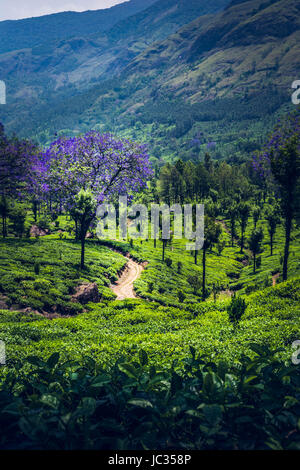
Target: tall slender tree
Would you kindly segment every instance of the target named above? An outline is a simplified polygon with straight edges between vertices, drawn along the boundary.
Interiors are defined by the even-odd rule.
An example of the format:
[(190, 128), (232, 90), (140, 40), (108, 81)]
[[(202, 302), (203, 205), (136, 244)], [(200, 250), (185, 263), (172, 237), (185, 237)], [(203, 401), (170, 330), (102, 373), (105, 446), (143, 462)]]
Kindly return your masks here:
[(204, 237), (204, 241), (202, 251), (202, 299), (204, 302), (206, 295), (206, 255), (208, 250), (212, 248), (214, 244), (218, 242), (222, 231), (220, 224), (216, 224), (215, 221), (207, 216), (205, 216)]
[(265, 147), (263, 152), (254, 156), (253, 161), (253, 166), (265, 180), (267, 175), (280, 196), (279, 200), (284, 221), (285, 229), (285, 241), (283, 267), (283, 280), (287, 280), (288, 276), (288, 264), (292, 225), (294, 219), (298, 220), (299, 216), (299, 205), (300, 195), (299, 180), (300, 158), (300, 107), (296, 111), (287, 116), (284, 120), (279, 122)]
[(268, 231), (270, 239), (270, 253), (272, 257), (273, 255), (273, 251), (274, 237), (276, 232), (277, 226), (280, 222), (279, 212), (279, 208), (268, 206), (267, 210), (266, 211), (265, 216), (268, 226)]
[(262, 247), (262, 243), (264, 235), (263, 232), (262, 228), (258, 228), (260, 229), (254, 229), (249, 239), (249, 247), (253, 255), (253, 272), (255, 275), (256, 271), (256, 257), (260, 252), (261, 254)]
[(244, 243), (245, 231), (247, 227), (250, 213), (250, 207), (248, 203), (242, 202), (238, 205), (238, 217), (240, 225), (241, 231), (241, 253), (243, 253), (244, 247)]

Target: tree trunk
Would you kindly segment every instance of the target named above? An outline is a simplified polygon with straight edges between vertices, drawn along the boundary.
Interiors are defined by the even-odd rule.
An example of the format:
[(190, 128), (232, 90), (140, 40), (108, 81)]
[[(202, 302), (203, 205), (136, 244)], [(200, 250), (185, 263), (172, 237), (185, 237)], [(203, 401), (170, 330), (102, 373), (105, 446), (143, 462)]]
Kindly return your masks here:
[(6, 236), (6, 227), (5, 220), (5, 216), (2, 216), (2, 228), (3, 238), (7, 237)]
[(163, 242), (163, 246), (162, 261), (166, 260), (165, 259), (165, 248), (166, 244), (165, 240), (161, 241)]
[(196, 266), (197, 264), (198, 254), (198, 250), (195, 250), (194, 256), (195, 262)]
[(205, 301), (205, 292), (206, 274), (206, 251), (203, 247), (202, 268), (203, 266), (202, 281), (202, 301)]
[(285, 247), (284, 252), (283, 271), (283, 281), (286, 281), (288, 277), (288, 261), (289, 255), (290, 237), (291, 233), (292, 219), (291, 217), (287, 217), (285, 225)]
[(256, 254), (253, 254), (254, 265), (253, 270), (254, 275), (256, 272)]
[(85, 235), (82, 235), (81, 240), (81, 269), (84, 269), (85, 265)]
[(240, 252), (243, 253), (244, 243), (244, 230), (242, 230), (241, 235), (241, 248)]
[(270, 244), (271, 252), (271, 256), (273, 256), (273, 234), (271, 234), (270, 237)]
[(75, 239), (77, 242), (78, 238), (78, 221), (77, 219), (73, 220), (75, 221)]

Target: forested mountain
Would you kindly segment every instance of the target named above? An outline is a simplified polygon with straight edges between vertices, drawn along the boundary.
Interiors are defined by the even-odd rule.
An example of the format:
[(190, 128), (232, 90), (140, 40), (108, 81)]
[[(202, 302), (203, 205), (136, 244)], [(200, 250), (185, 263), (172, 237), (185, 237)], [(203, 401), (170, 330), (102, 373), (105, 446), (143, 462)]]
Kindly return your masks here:
[(14, 21), (10, 20), (0, 22), (0, 53), (12, 51), (27, 48), (33, 48), (45, 43), (49, 44), (60, 40), (67, 39), (76, 36), (89, 36), (94, 33), (101, 33), (113, 27), (117, 22), (137, 13), (155, 2), (157, 0), (130, 0), (106, 9), (81, 12), (66, 12)]
[(150, 5), (147, 9), (121, 21), (104, 34), (62, 41), (47, 54), (40, 47), (40, 56), (32, 50), (20, 51), (0, 56), (0, 73), (14, 89), (10, 104), (1, 109), (0, 119), (4, 120), (9, 129), (25, 135), (35, 136), (43, 143), (47, 143), (57, 134), (70, 134), (84, 131), (92, 127), (101, 130), (109, 130), (147, 142), (154, 161), (172, 160), (180, 155), (184, 160), (202, 158), (209, 147), (213, 158), (244, 159), (252, 151), (258, 148), (280, 112), (290, 106), (291, 86), (300, 68), (299, 40), (299, 20), (300, 2), (296, 0), (255, 0), (227, 2), (223, 0), (207, 3), (198, 0), (190, 2), (163, 0)]
[[(28, 40), (24, 39), (24, 45), (11, 52), (1, 53), (0, 58), (0, 75), (8, 84), (10, 101), (23, 99), (27, 100), (44, 99), (49, 102), (49, 96), (59, 90), (67, 90), (73, 94), (100, 80), (111, 77), (122, 70), (127, 64), (156, 40), (164, 39), (170, 34), (175, 32), (182, 26), (202, 14), (218, 11), (227, 4), (229, 0), (215, 0), (207, 6), (204, 0), (192, 0), (187, 4), (182, 0), (161, 0), (150, 6), (148, 0), (143, 2), (144, 10), (124, 19), (124, 10), (119, 22), (116, 21), (119, 16), (119, 10), (112, 9), (82, 14), (80, 25), (77, 29), (73, 14), (69, 13), (50, 16), (52, 18), (42, 36), (37, 33), (35, 40), (31, 39), (38, 27), (42, 28), (47, 17), (21, 22), (21, 29), (18, 22), (9, 22), (16, 23), (17, 38), (20, 31), (22, 38), (27, 28)], [(127, 12), (127, 16), (137, 6), (141, 7), (142, 1), (136, 2)], [(61, 29), (65, 18), (66, 26), (64, 33)], [(111, 28), (113, 18), (116, 25)], [(18, 45), (18, 39), (11, 42)], [(52, 40), (56, 34), (56, 41)], [(48, 28), (50, 31), (48, 39)]]

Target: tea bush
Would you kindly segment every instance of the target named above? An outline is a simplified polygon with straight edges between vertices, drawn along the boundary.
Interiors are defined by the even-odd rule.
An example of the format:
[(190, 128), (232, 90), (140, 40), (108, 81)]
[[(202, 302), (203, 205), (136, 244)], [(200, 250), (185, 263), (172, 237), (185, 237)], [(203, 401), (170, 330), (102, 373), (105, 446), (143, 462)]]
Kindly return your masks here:
[(122, 357), (108, 370), (104, 370), (90, 357), (86, 357), (84, 366), (76, 361), (62, 362), (58, 352), (43, 360), (36, 356), (26, 357), (26, 364), (31, 373), (19, 376), (17, 370), (13, 370), (1, 383), (0, 402), (1, 449), (106, 449), (197, 450), (227, 449), (244, 450), (287, 449), (300, 450), (299, 416), (300, 410), (300, 378), (299, 367), (287, 367), (277, 359), (276, 352), (256, 344), (250, 344), (254, 358), (244, 356), (240, 367), (229, 367), (224, 363), (216, 363), (207, 358), (198, 356), (192, 346), (181, 368), (177, 369), (176, 364), (165, 370), (150, 364), (146, 350), (140, 350), (136, 361)]
[(14, 305), (15, 309), (29, 307), (34, 310), (50, 312), (57, 311), (61, 314), (73, 314), (82, 311), (81, 307), (72, 305), (70, 296), (74, 293), (76, 286), (84, 282), (96, 282), (104, 298), (115, 299), (107, 287), (117, 280), (119, 271), (124, 267), (126, 260), (121, 256), (104, 247), (92, 242), (87, 243), (87, 269), (81, 272), (78, 265), (78, 258), (80, 250), (79, 244), (68, 241), (59, 241), (59, 249), (57, 240), (45, 239), (37, 240), (8, 240), (0, 243), (1, 254), (0, 259), (0, 292), (8, 297), (8, 306)]

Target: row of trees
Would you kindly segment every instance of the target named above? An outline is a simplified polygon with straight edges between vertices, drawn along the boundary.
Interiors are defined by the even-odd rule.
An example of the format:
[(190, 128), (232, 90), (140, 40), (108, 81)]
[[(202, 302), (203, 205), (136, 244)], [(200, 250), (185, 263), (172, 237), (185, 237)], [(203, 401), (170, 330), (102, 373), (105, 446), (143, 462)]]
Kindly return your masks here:
[[(257, 228), (258, 221), (262, 217), (266, 220), (269, 234), (271, 255), (273, 255), (274, 238), (278, 224), (283, 220), (285, 231), (285, 241), (283, 267), (283, 279), (287, 280), (290, 241), (293, 220), (299, 220), (299, 172), (300, 112), (298, 110), (279, 122), (269, 140), (261, 152), (254, 155), (250, 162), (237, 166), (222, 162), (213, 162), (208, 154), (205, 155), (204, 161), (196, 164), (179, 160), (174, 164), (168, 164), (163, 167), (160, 173), (157, 190), (160, 199), (169, 204), (175, 203), (198, 202), (204, 202), (206, 213), (213, 219), (220, 215), (229, 219), (232, 242), (232, 247), (236, 236), (236, 224), (239, 223), (241, 235), (240, 239), (241, 253), (243, 253), (245, 244), (245, 233), (251, 215), (253, 218), (254, 230), (249, 239), (249, 247), (253, 254), (254, 260), (254, 272), (256, 268), (256, 256), (260, 252), (263, 235), (262, 230)], [(197, 261), (197, 253), (194, 260)]]
[[(167, 164), (161, 169), (157, 186), (154, 182), (146, 148), (126, 139), (116, 139), (110, 134), (100, 134), (93, 131), (78, 137), (57, 139), (47, 150), (43, 151), (29, 141), (6, 137), (3, 126), (0, 126), (0, 166), (1, 200), (0, 208), (2, 219), (3, 236), (7, 236), (8, 198), (31, 201), (36, 215), (39, 204), (46, 204), (49, 211), (63, 210), (69, 213), (75, 221), (77, 235), (81, 242), (81, 266), (84, 267), (84, 250), (87, 231), (95, 220), (97, 204), (103, 201), (112, 201), (120, 194), (132, 195), (143, 190), (151, 202), (163, 201), (169, 203), (204, 202), (207, 216), (203, 260), (203, 287), (205, 291), (205, 257), (212, 244), (220, 244), (220, 232), (214, 222), (219, 214), (229, 218), (233, 245), (236, 232), (236, 222), (241, 226), (241, 253), (244, 249), (246, 228), (251, 213), (254, 223), (254, 231), (249, 240), (250, 248), (255, 259), (263, 237), (256, 224), (263, 213), (268, 223), (272, 255), (274, 237), (281, 214), (285, 228), (285, 244), (283, 268), (283, 279), (287, 278), (289, 250), (292, 222), (298, 215), (297, 211), (299, 199), (299, 110), (278, 125), (263, 151), (253, 157), (253, 161), (238, 166), (215, 162), (206, 154), (203, 162), (198, 163), (178, 161), (173, 165)], [(152, 183), (147, 186), (147, 181), (152, 178)], [(194, 253), (196, 263), (198, 253)]]

